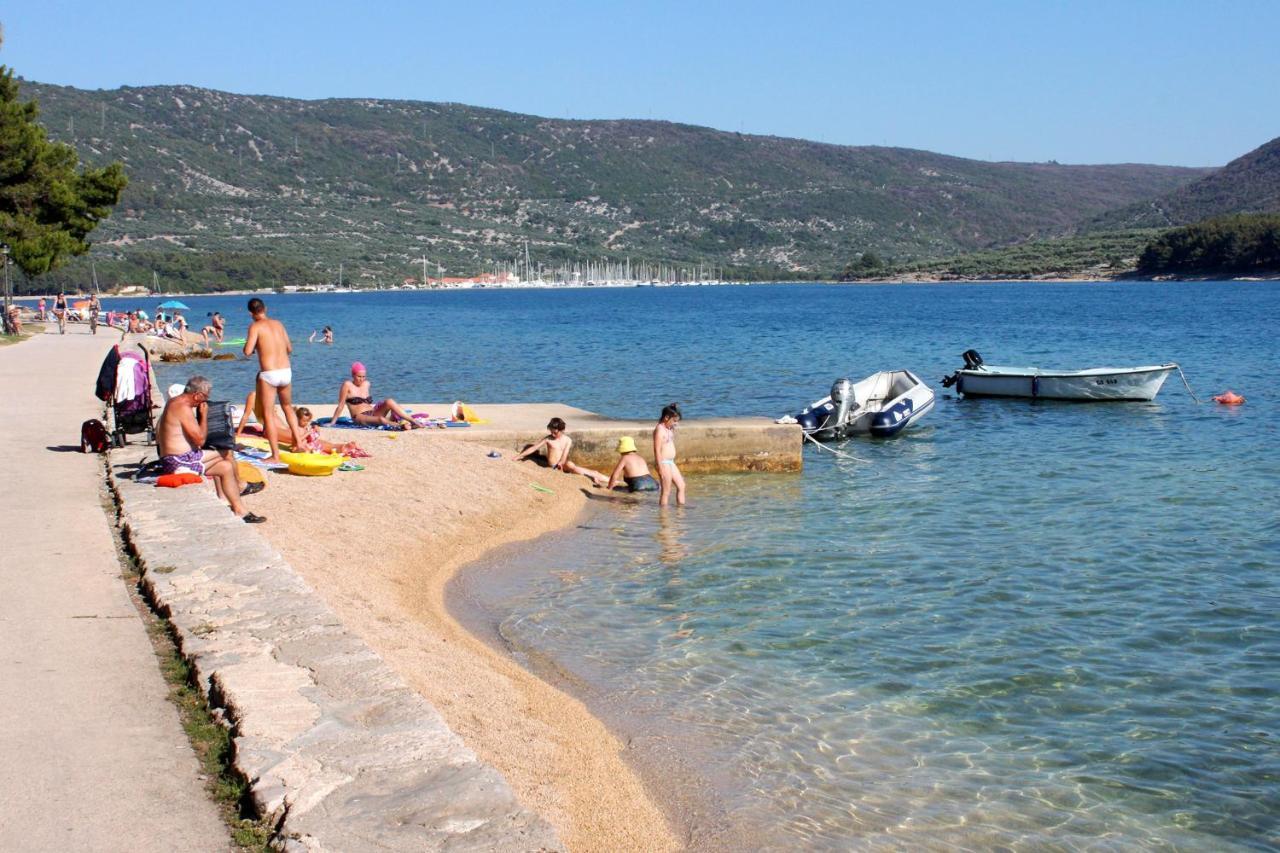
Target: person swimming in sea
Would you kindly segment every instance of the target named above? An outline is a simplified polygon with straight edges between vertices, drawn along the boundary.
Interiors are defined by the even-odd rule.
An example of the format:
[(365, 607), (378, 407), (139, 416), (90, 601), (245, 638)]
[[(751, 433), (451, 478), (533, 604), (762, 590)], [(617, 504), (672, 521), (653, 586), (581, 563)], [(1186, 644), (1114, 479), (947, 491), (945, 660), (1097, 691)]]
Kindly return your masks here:
[(623, 436), (618, 440), (617, 449), (620, 457), (610, 477), (606, 488), (612, 490), (621, 482), (625, 482), (630, 493), (659, 491), (659, 486), (652, 476), (645, 460), (637, 451), (634, 439), (630, 436)]
[(312, 343), (316, 342), (317, 333), (321, 335), (321, 342), (325, 344), (333, 344), (334, 340), (333, 330), (331, 326), (326, 325), (320, 333), (313, 331), (309, 337), (309, 342)]
[(657, 463), (660, 485), (658, 506), (666, 506), (669, 495), (674, 488), (676, 494), (676, 503), (682, 507), (685, 503), (685, 481), (676, 464), (676, 448), (674, 439), (675, 429), (682, 416), (677, 404), (673, 403), (662, 408), (659, 420), (653, 432), (654, 457)]

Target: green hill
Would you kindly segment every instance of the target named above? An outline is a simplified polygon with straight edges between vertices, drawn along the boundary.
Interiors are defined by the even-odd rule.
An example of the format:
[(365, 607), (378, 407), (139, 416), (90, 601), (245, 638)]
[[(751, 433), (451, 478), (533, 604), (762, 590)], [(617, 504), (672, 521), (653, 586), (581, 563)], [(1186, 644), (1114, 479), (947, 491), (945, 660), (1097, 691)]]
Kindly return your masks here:
[(1219, 216), (1244, 213), (1280, 213), (1280, 137), (1232, 161), (1218, 171), (1154, 199), (1129, 205), (1096, 218), (1088, 223), (1084, 230), (1096, 231), (1118, 228), (1180, 226)]
[(870, 265), (856, 262), (849, 265), (840, 278), (847, 281), (869, 280), (916, 281), (1042, 279), (1082, 278), (1105, 279), (1132, 273), (1141, 255), (1151, 242), (1161, 235), (1160, 229), (1132, 229), (1031, 241), (1013, 246), (967, 253), (958, 256), (913, 262)]
[(1143, 275), (1212, 275), (1216, 274), (1270, 276), (1280, 274), (1280, 214), (1236, 214), (1206, 220), (1164, 232), (1147, 246), (1138, 259), (1137, 272)]
[(1207, 174), (1209, 170), (1137, 165), (1093, 166), (982, 162), (909, 149), (838, 146), (652, 121), (561, 121), (453, 104), (376, 100), (303, 100), (231, 94), (179, 85), (92, 91), (23, 82), (24, 95), (38, 98), (50, 136), (72, 143), (89, 164), (122, 159), (131, 179), (123, 203), (95, 235), (95, 249), (55, 277), (71, 283), (87, 281), (90, 259), (103, 279), (147, 283), (149, 269), (163, 269), (167, 288), (220, 289), (257, 284), (333, 281), (342, 262), (349, 282), (389, 284), (420, 272), (423, 256), (452, 276), (478, 273), (522, 256), (526, 240), (534, 265), (622, 257), (715, 266), (740, 275), (830, 276), (866, 250), (890, 257), (936, 257), (1067, 233), (1077, 223), (1119, 207), (1165, 194)]

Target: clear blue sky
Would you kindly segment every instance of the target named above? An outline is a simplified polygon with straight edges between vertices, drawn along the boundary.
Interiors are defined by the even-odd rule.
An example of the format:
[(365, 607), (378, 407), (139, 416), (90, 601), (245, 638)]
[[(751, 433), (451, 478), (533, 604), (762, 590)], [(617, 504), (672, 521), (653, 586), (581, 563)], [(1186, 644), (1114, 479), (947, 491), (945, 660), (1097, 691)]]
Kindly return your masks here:
[(308, 98), (371, 97), (460, 102), (552, 117), (665, 119), (745, 132), (784, 135), (836, 143), (904, 146), (981, 159), (1219, 165), (1280, 134), (1280, 0), (1145, 0), (1141, 2), (949, 0), (771, 2), (698, 0), (613, 2), (350, 2), (130, 0), (120, 3), (44, 0), (13, 3), (0, 12), (6, 35), (0, 61), (31, 80), (90, 88), (183, 83), (235, 92)]

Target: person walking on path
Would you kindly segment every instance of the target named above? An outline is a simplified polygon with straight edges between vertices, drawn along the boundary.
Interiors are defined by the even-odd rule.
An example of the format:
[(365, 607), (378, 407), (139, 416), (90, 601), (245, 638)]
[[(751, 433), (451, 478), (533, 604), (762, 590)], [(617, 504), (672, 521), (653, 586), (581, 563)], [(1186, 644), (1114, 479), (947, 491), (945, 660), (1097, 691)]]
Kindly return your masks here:
[(66, 331), (67, 316), (68, 306), (65, 292), (60, 292), (55, 299), (54, 306), (54, 313), (56, 317), (60, 334), (65, 335)]
[(89, 325), (91, 334), (96, 335), (98, 320), (98, 315), (101, 310), (101, 304), (97, 293), (91, 295), (88, 307), (89, 317)]
[[(297, 422), (291, 395), (292, 374), (290, 360), (292, 346), (285, 327), (280, 321), (268, 318), (265, 303), (256, 297), (248, 301), (248, 310), (252, 318), (243, 351), (246, 356), (258, 354), (260, 369), (256, 382), (256, 392), (264, 412), (270, 413), (278, 402), (283, 410), (291, 432), (292, 445), (296, 448), (302, 447), (303, 436)], [(262, 426), (270, 447), (269, 463), (280, 463), (279, 434), (273, 417), (268, 417)]]
[(674, 439), (675, 429), (682, 416), (677, 405), (673, 403), (663, 408), (653, 434), (654, 457), (657, 463), (660, 485), (659, 506), (666, 506), (669, 495), (674, 488), (676, 494), (676, 503), (682, 507), (685, 503), (685, 481), (676, 464), (676, 449)]

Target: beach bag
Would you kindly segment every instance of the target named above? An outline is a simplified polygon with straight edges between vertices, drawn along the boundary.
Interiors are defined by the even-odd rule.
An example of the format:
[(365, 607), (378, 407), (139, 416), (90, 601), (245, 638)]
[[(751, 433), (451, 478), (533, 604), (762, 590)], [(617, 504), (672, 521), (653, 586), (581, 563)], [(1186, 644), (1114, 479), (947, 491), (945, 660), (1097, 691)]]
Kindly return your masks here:
[(80, 445), (82, 453), (102, 453), (107, 451), (110, 445), (110, 436), (105, 426), (100, 420), (90, 419), (82, 424)]
[(117, 370), (121, 357), (118, 344), (113, 346), (104, 359), (95, 384), (95, 397), (105, 402), (111, 400), (114, 395)]
[(207, 409), (208, 417), (206, 440), (202, 449), (225, 451), (234, 450), (236, 442), (234, 436), (235, 421), (232, 410), (232, 404), (224, 401), (209, 401)]
[(263, 483), (265, 480), (262, 470), (244, 461), (237, 461), (237, 476), (240, 481), (247, 484), (254, 483)]

